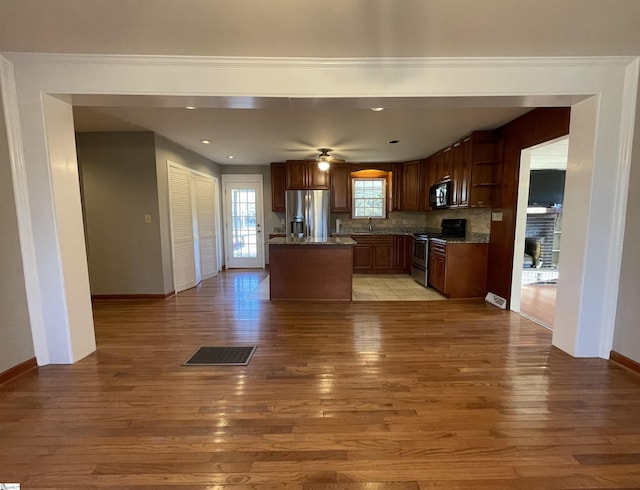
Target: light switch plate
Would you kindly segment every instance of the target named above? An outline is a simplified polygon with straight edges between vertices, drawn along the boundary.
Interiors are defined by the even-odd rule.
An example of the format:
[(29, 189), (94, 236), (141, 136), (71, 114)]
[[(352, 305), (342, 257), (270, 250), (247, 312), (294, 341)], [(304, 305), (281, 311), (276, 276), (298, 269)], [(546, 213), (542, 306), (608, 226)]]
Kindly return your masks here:
[(150, 214), (145, 214), (144, 217), (144, 221), (147, 225), (148, 224), (152, 223), (152, 218)]

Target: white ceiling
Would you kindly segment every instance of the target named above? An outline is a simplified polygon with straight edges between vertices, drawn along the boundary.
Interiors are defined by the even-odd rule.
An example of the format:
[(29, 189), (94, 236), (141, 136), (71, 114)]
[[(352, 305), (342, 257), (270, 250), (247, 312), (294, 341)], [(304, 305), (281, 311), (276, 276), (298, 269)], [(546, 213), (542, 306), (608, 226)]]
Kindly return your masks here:
[[(525, 100), (513, 97), (476, 98), (348, 99), (234, 98), (200, 98), (123, 96), (73, 96), (76, 131), (154, 131), (220, 164), (266, 164), (278, 161), (316, 158), (319, 148), (332, 148), (332, 156), (352, 162), (408, 161), (425, 157), (475, 130), (496, 128), (539, 105), (570, 105), (579, 99), (572, 97), (537, 98)], [(372, 112), (369, 107), (385, 106), (383, 112)], [(211, 144), (201, 144), (200, 139), (209, 139)], [(185, 109), (188, 104), (199, 108), (193, 110)], [(399, 140), (398, 144), (389, 144), (389, 140)]]
[[(333, 2), (324, 0), (145, 0), (0, 0), (0, 51), (150, 55), (333, 58), (572, 56), (636, 55), (640, 53), (640, 0), (522, 0), (514, 3), (501, 0), (342, 0)], [(229, 163), (225, 156), (236, 154), (238, 163), (259, 163), (311, 157), (319, 147), (332, 147), (336, 156), (352, 161), (398, 161), (423, 157), (472, 130), (497, 127), (533, 107), (571, 105), (574, 98), (523, 100), (513, 97), (485, 99), (372, 100), (350, 99), (332, 100), (203, 98), (195, 100), (149, 97), (90, 97), (74, 97), (76, 122), (79, 130), (153, 130), (219, 163)], [(373, 113), (366, 109), (375, 106), (389, 107), (385, 112)], [(207, 147), (197, 142), (204, 137), (214, 142)], [(182, 107), (196, 104), (200, 109), (189, 112)], [(400, 139), (399, 145), (387, 145), (389, 139)]]

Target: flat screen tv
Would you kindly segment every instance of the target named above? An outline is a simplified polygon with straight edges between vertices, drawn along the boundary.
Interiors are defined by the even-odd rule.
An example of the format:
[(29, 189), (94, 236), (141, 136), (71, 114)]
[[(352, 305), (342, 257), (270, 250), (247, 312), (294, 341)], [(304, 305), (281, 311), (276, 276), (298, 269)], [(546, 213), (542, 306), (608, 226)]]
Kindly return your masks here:
[(562, 205), (563, 201), (565, 181), (565, 170), (534, 170), (530, 172), (530, 183), (528, 203), (529, 207), (551, 207), (555, 205)]

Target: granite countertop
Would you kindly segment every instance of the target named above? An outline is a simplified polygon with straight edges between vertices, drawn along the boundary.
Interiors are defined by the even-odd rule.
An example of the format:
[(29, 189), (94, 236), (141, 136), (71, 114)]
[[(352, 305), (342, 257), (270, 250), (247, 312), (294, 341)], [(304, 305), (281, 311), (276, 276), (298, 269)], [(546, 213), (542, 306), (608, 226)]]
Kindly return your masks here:
[(439, 233), (441, 230), (436, 230), (420, 228), (375, 228), (370, 231), (366, 229), (360, 229), (352, 230), (343, 229), (338, 233), (332, 231), (332, 235), (339, 236), (364, 235), (409, 235), (420, 234)]
[(468, 244), (477, 243), (488, 243), (488, 237), (482, 237), (484, 236), (477, 237), (473, 237), (457, 238), (431, 238), (431, 240), (446, 243), (470, 243)]
[(356, 245), (356, 242), (352, 238), (341, 236), (331, 237), (321, 240), (305, 238), (283, 237), (274, 237), (268, 241), (268, 245)]

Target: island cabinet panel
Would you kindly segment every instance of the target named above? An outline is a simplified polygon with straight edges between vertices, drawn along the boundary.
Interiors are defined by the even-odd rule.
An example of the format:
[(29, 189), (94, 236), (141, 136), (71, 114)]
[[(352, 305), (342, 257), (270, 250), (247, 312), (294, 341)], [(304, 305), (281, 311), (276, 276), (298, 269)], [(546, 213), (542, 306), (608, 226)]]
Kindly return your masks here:
[(271, 163), (271, 182), (272, 204), (272, 212), (286, 212), (286, 180), (285, 163)]
[(331, 189), (331, 211), (336, 212), (351, 212), (351, 177), (350, 166), (347, 164), (332, 164), (330, 173)]
[(430, 240), (429, 267), (429, 284), (443, 294), (450, 298), (469, 298), (484, 297), (487, 291), (486, 286), (488, 243), (470, 243), (458, 242), (446, 243), (440, 240)]
[(321, 300), (352, 301), (352, 277), (351, 266), (353, 259), (353, 245), (337, 245), (269, 245), (270, 263), (270, 300)]
[(286, 190), (328, 190), (330, 186), (330, 171), (321, 171), (318, 167), (316, 161), (288, 161), (285, 163), (286, 181)]

